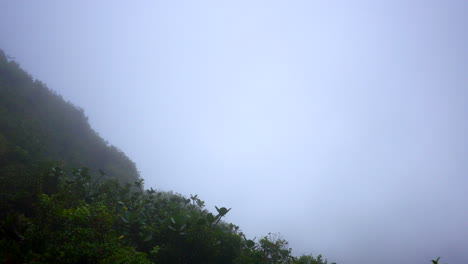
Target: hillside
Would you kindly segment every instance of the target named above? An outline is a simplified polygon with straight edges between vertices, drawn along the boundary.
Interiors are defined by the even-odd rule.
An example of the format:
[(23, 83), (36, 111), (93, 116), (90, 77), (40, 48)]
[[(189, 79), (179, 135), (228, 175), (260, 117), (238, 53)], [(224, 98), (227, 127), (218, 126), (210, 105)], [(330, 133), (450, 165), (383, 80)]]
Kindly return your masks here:
[(288, 263), (328, 264), (319, 256), (315, 258), (309, 255), (297, 258), (292, 255), (287, 241), (276, 235), (268, 235), (256, 241), (247, 238), (238, 226), (221, 221), (230, 209), (216, 207), (216, 213), (209, 212), (196, 194), (188, 198), (176, 194), (144, 189), (134, 163), (122, 152), (102, 139), (90, 126), (82, 109), (66, 101), (39, 81), (35, 80), (0, 50), (0, 262), (5, 263), (217, 263), (257, 264)]
[(16, 173), (38, 162), (59, 162), (68, 167), (88, 167), (95, 172), (99, 169), (105, 172), (109, 176), (124, 182), (132, 182), (139, 179), (139, 174), (134, 163), (121, 151), (117, 147), (110, 145), (91, 128), (82, 109), (66, 101), (59, 95), (46, 87), (42, 82), (35, 80), (27, 73), (20, 68), (17, 63), (8, 59), (4, 52), (0, 50), (0, 161), (8, 166), (2, 166), (0, 174), (4, 177), (8, 177), (8, 174)]
[[(35, 80), (0, 50), (0, 263), (169, 263), (294, 264), (329, 264), (320, 254), (316, 257), (311, 255), (293, 256), (287, 241), (277, 234), (269, 234), (259, 239), (248, 239), (239, 226), (221, 221), (231, 209), (215, 207), (217, 213), (212, 213), (205, 208), (205, 203), (194, 194), (188, 198), (169, 192), (161, 192), (150, 189), (145, 190), (134, 163), (119, 149), (110, 145), (91, 128), (83, 110), (66, 101), (39, 81)], [(431, 261), (438, 264), (440, 258)]]

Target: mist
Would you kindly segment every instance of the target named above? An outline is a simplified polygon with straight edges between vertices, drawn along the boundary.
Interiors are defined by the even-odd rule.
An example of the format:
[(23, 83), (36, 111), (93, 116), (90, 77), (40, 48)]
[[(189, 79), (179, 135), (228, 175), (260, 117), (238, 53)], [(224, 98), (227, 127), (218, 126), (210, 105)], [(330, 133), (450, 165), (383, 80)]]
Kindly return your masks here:
[(198, 194), (212, 211), (216, 205), (231, 208), (226, 221), (236, 223), (249, 236), (257, 238), (276, 231), (289, 241), (294, 254), (319, 253), (336, 263), (427, 263), (441, 255), (443, 263), (468, 263), (468, 121), (468, 17), (468, 1), (415, 1), (131, 1), (3, 1), (0, 5), (0, 47), (36, 78), (85, 111), (93, 128), (104, 138), (121, 149), (136, 163), (147, 188), (178, 192), (184, 195)]

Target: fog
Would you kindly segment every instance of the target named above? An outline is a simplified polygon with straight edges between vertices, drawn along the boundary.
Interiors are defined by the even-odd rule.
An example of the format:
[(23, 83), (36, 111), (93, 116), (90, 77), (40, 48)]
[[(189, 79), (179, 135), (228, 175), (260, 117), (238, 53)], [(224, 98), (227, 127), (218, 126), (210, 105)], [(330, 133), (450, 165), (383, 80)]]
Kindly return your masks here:
[(294, 254), (322, 254), (330, 260), (343, 264), (428, 263), (439, 256), (449, 264), (468, 264), (468, 1), (98, 1), (0, 1), (0, 47), (30, 73), (68, 100), (84, 109), (92, 125), (101, 136), (124, 151), (136, 163), (147, 188), (175, 191), (184, 195), (198, 194), (212, 211), (215, 205), (231, 208), (227, 220), (236, 224), (251, 238), (278, 232), (289, 242)]

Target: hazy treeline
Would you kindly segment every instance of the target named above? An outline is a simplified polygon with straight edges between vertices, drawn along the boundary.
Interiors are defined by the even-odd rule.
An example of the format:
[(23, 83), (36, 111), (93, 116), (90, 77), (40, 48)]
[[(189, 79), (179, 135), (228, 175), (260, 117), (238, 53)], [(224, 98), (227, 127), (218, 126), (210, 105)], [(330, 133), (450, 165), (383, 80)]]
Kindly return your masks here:
[[(39, 81), (35, 80), (0, 50), (0, 262), (5, 263), (181, 263), (288, 264), (325, 264), (329, 262), (320, 256), (305, 255), (298, 257), (293, 256), (286, 240), (277, 235), (270, 234), (259, 239), (248, 239), (238, 226), (221, 221), (230, 209), (216, 206), (216, 214), (205, 209), (204, 203), (196, 194), (188, 198), (169, 192), (158, 192), (152, 189), (145, 190), (135, 165), (124, 153), (101, 138), (90, 126), (83, 110), (66, 101)], [(438, 264), (439, 259), (431, 261)]]
[(269, 264), (280, 263), (327, 264), (321, 257), (304, 256), (297, 258), (293, 257), (286, 241), (275, 236), (266, 236), (256, 241), (246, 238), (236, 225), (223, 222), (222, 218), (230, 211), (226, 207), (217, 208), (215, 215), (204, 209), (204, 202), (195, 195), (188, 198), (182, 196), (142, 189), (142, 181), (135, 182), (135, 188), (130, 188), (130, 184), (123, 186), (113, 179), (98, 180), (92, 177), (87, 169), (74, 169), (67, 171), (57, 168), (51, 168), (48, 176), (54, 179), (56, 192), (49, 194), (42, 192), (37, 192), (37, 200), (33, 207), (33, 212), (28, 216), (14, 212), (1, 215), (0, 260), (6, 263), (235, 263)]
[[(187, 198), (171, 192), (160, 192), (152, 189), (146, 190), (134, 163), (120, 149), (110, 145), (91, 128), (82, 109), (64, 100), (61, 96), (47, 88), (42, 82), (35, 80), (0, 50), (0, 263), (174, 263), (183, 264), (187, 263), (280, 264), (329, 264), (322, 256), (305, 255), (298, 257), (293, 256), (286, 240), (273, 233), (258, 239), (248, 239), (237, 225), (221, 221), (230, 209), (216, 206), (216, 212), (212, 213), (206, 209), (203, 201), (196, 195)], [(431, 263), (439, 263), (439, 257)]]
[(119, 149), (110, 145), (97, 134), (90, 126), (83, 110), (66, 101), (58, 94), (50, 90), (41, 82), (33, 79), (30, 75), (21, 69), (17, 63), (11, 60), (0, 49), (0, 179), (2, 183), (0, 192), (4, 201), (5, 196), (16, 196), (21, 190), (31, 192), (31, 188), (38, 185), (38, 173), (45, 164), (53, 162), (68, 167), (80, 167), (85, 166), (94, 171), (100, 169), (110, 176), (122, 182), (132, 182), (139, 179), (139, 174), (134, 163)]
[(204, 208), (204, 202), (195, 195), (188, 198), (170, 193), (145, 190), (135, 165), (124, 153), (101, 138), (90, 126), (82, 109), (73, 105), (32, 77), (0, 51), (0, 235), (0, 262), (7, 263), (237, 263), (292, 263), (317, 264), (328, 263), (320, 257), (315, 258), (311, 256), (293, 257), (287, 241), (277, 236), (269, 235), (257, 240), (248, 239), (236, 225), (226, 223), (221, 220), (231, 210), (224, 207), (216, 208), (216, 213), (211, 213)]

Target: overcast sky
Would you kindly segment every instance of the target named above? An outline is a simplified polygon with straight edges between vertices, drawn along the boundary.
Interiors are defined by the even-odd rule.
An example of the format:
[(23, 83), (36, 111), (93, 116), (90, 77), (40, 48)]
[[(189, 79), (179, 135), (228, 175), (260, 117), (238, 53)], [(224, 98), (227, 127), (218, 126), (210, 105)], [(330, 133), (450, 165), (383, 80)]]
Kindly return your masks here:
[(467, 264), (468, 258), (468, 1), (395, 0), (389, 1), (285, 1), (221, 1), (37, 1), (1, 0), (0, 5), (0, 47), (30, 73), (86, 112), (92, 125), (101, 136), (124, 151), (135, 162), (148, 187), (202, 196), (211, 211), (215, 205), (233, 207), (227, 220), (237, 224), (252, 238), (278, 231), (289, 242), (294, 254), (319, 253), (340, 264), (404, 264), (427, 263), (439, 256), (448, 264)]

